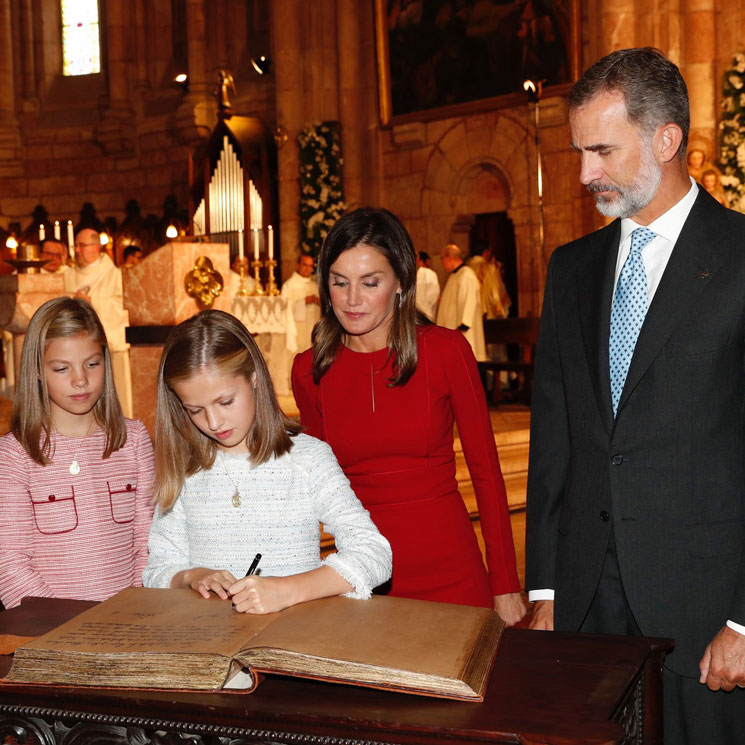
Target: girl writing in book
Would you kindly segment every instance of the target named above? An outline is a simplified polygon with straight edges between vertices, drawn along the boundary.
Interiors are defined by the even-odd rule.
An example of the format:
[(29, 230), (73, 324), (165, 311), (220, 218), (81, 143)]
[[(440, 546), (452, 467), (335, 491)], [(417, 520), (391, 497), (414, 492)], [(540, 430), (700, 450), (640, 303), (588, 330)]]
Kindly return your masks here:
[[(155, 518), (151, 529), (149, 562), (143, 578), (146, 587), (192, 588), (206, 597), (231, 598), (238, 612), (270, 613), (310, 599), (342, 594), (364, 599), (391, 574), (391, 550), (355, 496), (328, 445), (300, 432), (300, 425), (286, 418), (279, 408), (266, 365), (251, 335), (233, 315), (209, 309), (177, 326), (168, 337), (162, 354), (157, 385)], [(320, 522), (335, 538), (337, 551), (320, 560)], [(258, 553), (262, 557), (257, 573), (245, 577)]]
[(131, 585), (139, 585), (147, 559), (147, 541), (152, 512), (153, 451), (149, 436), (141, 421), (125, 420), (116, 394), (106, 336), (97, 314), (86, 301), (62, 296), (43, 304), (32, 317), (25, 337), (11, 422), (11, 432), (0, 438), (0, 599), (6, 608), (18, 605), (26, 595), (102, 600)]

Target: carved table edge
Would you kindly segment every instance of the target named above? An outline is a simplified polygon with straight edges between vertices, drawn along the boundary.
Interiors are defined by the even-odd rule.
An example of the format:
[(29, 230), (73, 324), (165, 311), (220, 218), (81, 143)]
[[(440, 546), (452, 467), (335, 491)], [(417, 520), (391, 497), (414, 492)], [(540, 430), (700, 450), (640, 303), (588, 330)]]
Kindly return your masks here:
[(211, 724), (182, 722), (164, 719), (153, 719), (133, 716), (74, 711), (16, 704), (0, 704), (0, 730), (3, 725), (3, 719), (10, 716), (60, 721), (69, 724), (95, 724), (110, 725), (129, 728), (134, 727), (150, 730), (178, 731), (186, 735), (193, 734), (293, 744), (300, 743), (307, 745), (391, 745), (391, 741), (382, 741), (341, 737), (329, 735), (316, 735), (265, 729), (248, 728)]

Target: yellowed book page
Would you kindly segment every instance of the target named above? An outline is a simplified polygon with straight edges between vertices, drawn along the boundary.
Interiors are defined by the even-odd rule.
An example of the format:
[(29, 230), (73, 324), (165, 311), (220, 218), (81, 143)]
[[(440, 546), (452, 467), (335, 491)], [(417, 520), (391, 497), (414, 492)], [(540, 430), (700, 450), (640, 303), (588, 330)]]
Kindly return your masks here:
[(278, 614), (252, 615), (235, 612), (230, 601), (222, 600), (214, 596), (206, 600), (192, 590), (128, 588), (104, 603), (95, 606), (39, 638), (24, 645), (28, 649), (41, 649), (59, 652), (73, 652), (91, 654), (155, 652), (163, 654), (213, 654), (231, 658), (249, 641), (276, 618)]
[(338, 597), (308, 602), (285, 610), (246, 647), (273, 648), (317, 657), (447, 678), (459, 678), (464, 674), (485, 625), (494, 612), (487, 609), (425, 601), (374, 596), (367, 601)]

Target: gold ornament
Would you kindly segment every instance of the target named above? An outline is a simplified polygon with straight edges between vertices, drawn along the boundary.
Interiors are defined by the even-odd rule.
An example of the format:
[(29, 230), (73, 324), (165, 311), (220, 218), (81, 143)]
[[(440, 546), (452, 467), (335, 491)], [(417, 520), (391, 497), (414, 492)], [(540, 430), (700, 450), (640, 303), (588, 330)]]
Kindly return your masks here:
[(214, 270), (211, 260), (205, 256), (200, 256), (195, 261), (194, 268), (186, 274), (184, 284), (186, 293), (195, 299), (199, 308), (203, 310), (212, 306), (215, 300), (221, 293), (224, 286), (223, 279), (220, 273)]

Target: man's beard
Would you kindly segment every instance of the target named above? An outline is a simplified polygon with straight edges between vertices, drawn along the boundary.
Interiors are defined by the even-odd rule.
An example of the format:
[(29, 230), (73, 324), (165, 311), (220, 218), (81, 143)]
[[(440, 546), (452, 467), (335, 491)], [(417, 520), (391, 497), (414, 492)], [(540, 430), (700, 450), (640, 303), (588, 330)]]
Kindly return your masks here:
[(662, 173), (659, 165), (655, 159), (649, 143), (643, 148), (638, 177), (623, 187), (613, 184), (591, 183), (586, 188), (592, 193), (604, 191), (610, 191), (619, 193), (618, 199), (607, 199), (599, 194), (595, 197), (596, 207), (600, 213), (607, 217), (620, 218), (627, 218), (636, 215), (648, 205), (654, 197), (661, 181)]

